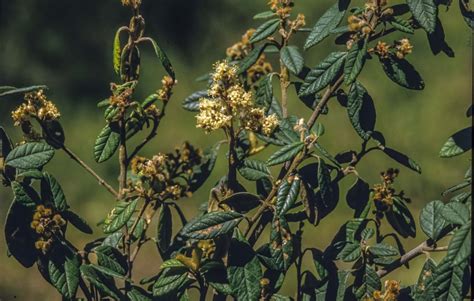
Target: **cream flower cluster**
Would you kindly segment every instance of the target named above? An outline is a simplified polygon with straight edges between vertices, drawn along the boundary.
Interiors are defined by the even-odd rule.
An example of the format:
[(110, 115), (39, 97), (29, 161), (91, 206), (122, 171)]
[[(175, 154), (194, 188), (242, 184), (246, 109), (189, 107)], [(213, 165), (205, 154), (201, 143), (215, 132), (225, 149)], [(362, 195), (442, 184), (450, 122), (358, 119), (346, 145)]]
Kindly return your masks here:
[(265, 117), (265, 110), (254, 105), (252, 93), (245, 90), (241, 83), (239, 82), (237, 68), (231, 65), (226, 61), (221, 61), (214, 64), (214, 72), (212, 75), (212, 83), (208, 92), (209, 98), (200, 98), (199, 113), (196, 117), (197, 119), (197, 127), (204, 129), (207, 133), (218, 129), (231, 127), (233, 121), (239, 121), (241, 126), (245, 129), (251, 131), (256, 132), (260, 131), (266, 135), (270, 135), (278, 124), (278, 117), (274, 114)]

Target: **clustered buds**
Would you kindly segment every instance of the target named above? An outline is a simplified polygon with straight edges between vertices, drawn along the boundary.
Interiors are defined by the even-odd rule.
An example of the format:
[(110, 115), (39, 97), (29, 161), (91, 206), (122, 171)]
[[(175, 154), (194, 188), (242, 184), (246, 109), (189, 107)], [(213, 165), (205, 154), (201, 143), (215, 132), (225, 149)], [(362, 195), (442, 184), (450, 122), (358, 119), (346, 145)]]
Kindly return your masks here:
[(57, 108), (54, 103), (48, 100), (42, 89), (37, 91), (25, 94), (24, 99), (24, 103), (19, 106), (16, 110), (12, 112), (12, 117), (15, 126), (23, 125), (25, 123), (29, 123), (29, 118), (33, 117), (43, 121), (57, 120), (61, 116)]
[(159, 99), (163, 101), (164, 102), (168, 102), (170, 99), (172, 95), (172, 89), (176, 82), (174, 79), (167, 75), (165, 76), (164, 76), (161, 82), (162, 82), (162, 88), (157, 92)]
[(210, 259), (213, 255), (216, 249), (216, 245), (214, 241), (210, 239), (211, 240), (202, 240), (193, 245), (191, 251), (191, 256), (189, 257), (181, 253), (177, 254), (175, 258), (191, 270), (195, 272), (199, 270), (201, 263), (204, 259)]
[(122, 4), (122, 5), (127, 6), (131, 6), (133, 8), (138, 8), (141, 4), (141, 0), (121, 0)]
[(275, 12), (281, 19), (286, 18), (290, 14), (292, 9), (295, 3), (291, 0), (269, 0), (268, 4), (271, 10)]
[(373, 298), (369, 299), (372, 301), (396, 301), (398, 296), (400, 292), (400, 282), (395, 280), (386, 280), (384, 285), (385, 287), (385, 292), (382, 292), (376, 289), (373, 293)]
[(194, 172), (194, 167), (202, 163), (202, 151), (193, 147), (192, 145), (186, 142), (180, 148), (176, 148), (174, 153), (166, 154), (158, 154), (149, 159), (138, 156), (134, 157), (131, 162), (131, 169), (132, 173), (140, 178), (140, 183), (135, 183), (135, 185), (142, 185), (144, 182), (150, 185), (154, 192), (159, 194), (164, 198), (179, 199), (179, 198), (191, 195), (188, 184), (181, 181), (175, 181), (174, 178), (190, 179)]
[(253, 49), (251, 42), (250, 44), (250, 39), (256, 30), (252, 28), (246, 31), (244, 35), (242, 35), (241, 41), (238, 42), (231, 46), (227, 48), (226, 53), (227, 57), (228, 57), (232, 60), (240, 60), (247, 56), (249, 52)]
[(383, 212), (388, 210), (392, 207), (395, 196), (396, 197), (409, 201), (409, 199), (404, 196), (404, 192), (400, 191), (398, 194), (392, 186), (395, 180), (399, 173), (398, 169), (389, 168), (387, 171), (380, 173), (382, 182), (381, 184), (375, 184), (373, 190), (373, 199), (375, 204), (378, 211)]
[(399, 59), (403, 59), (406, 55), (411, 53), (413, 48), (413, 47), (410, 43), (409, 39), (405, 38), (396, 42), (396, 51), (397, 49), (396, 55)]
[(199, 108), (200, 110), (197, 116), (197, 128), (203, 128), (207, 133), (219, 129), (226, 129), (231, 126), (233, 120), (239, 120), (242, 127), (247, 130), (255, 132), (260, 131), (267, 135), (271, 134), (278, 124), (278, 118), (273, 114), (266, 117), (264, 109), (255, 106), (252, 93), (245, 90), (243, 86), (239, 81), (236, 67), (231, 65), (226, 61), (222, 61), (214, 64), (214, 72), (212, 76), (212, 83), (208, 92), (209, 98), (201, 98)]
[(61, 229), (66, 223), (59, 213), (54, 213), (52, 209), (47, 207), (43, 205), (38, 205), (33, 215), (31, 224), (30, 225), (31, 227), (39, 237), (35, 244), (36, 249), (40, 250), (45, 255), (50, 249), (54, 241), (55, 237), (61, 233)]
[(378, 42), (374, 49), (369, 50), (373, 52), (381, 58), (385, 59), (391, 55), (395, 55), (399, 59), (404, 59), (406, 55), (412, 53), (413, 47), (410, 42), (408, 38), (403, 38), (402, 40), (396, 41), (393, 46), (389, 45), (385, 42), (381, 41)]

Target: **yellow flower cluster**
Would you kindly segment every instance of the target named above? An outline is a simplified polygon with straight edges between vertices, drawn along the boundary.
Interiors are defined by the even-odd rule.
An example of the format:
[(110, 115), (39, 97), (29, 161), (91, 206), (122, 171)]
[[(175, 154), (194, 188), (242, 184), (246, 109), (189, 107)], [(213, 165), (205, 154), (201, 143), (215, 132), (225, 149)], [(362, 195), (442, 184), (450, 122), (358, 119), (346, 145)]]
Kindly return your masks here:
[(161, 82), (162, 82), (162, 88), (157, 92), (158, 94), (159, 99), (163, 101), (164, 102), (166, 102), (170, 100), (172, 93), (172, 89), (176, 82), (174, 79), (169, 76), (165, 75), (167, 76), (164, 76)]
[(35, 117), (42, 121), (51, 120), (55, 120), (59, 118), (60, 114), (57, 108), (44, 94), (43, 90), (38, 90), (38, 91), (25, 94), (24, 99), (25, 102), (19, 106), (16, 110), (12, 112), (12, 118), (16, 127), (27, 121), (31, 117)]
[(32, 221), (30, 227), (35, 230), (39, 237), (35, 244), (36, 249), (40, 250), (45, 255), (52, 246), (55, 235), (58, 235), (61, 231), (61, 229), (66, 223), (59, 213), (54, 213), (52, 209), (44, 206), (45, 205), (38, 205), (33, 215)]
[(391, 186), (394, 182), (395, 178), (399, 175), (399, 170), (391, 168), (386, 171), (381, 173), (382, 184), (374, 184), (374, 190), (373, 199), (377, 208), (382, 211), (388, 210), (393, 204), (393, 198), (395, 195), (395, 189)]
[(385, 287), (385, 292), (380, 292), (382, 291), (377, 290), (373, 292), (373, 298), (372, 298), (368, 300), (375, 301), (396, 301), (398, 296), (400, 292), (400, 282), (395, 280), (386, 280), (384, 285)]
[(275, 12), (281, 19), (286, 18), (291, 12), (293, 5), (294, 7), (294, 2), (291, 0), (269, 0), (268, 4), (271, 10)]
[(166, 156), (163, 154), (159, 154), (152, 157), (152, 159), (148, 159), (143, 157), (137, 156), (132, 159), (131, 164), (131, 169), (133, 173), (141, 177), (149, 178), (158, 180), (160, 182), (164, 182), (169, 179), (169, 175), (165, 168)]
[(356, 31), (361, 31), (365, 34), (370, 33), (371, 30), (367, 22), (363, 17), (359, 17), (354, 15), (352, 15), (348, 17), (348, 26), (350, 30), (351, 31), (358, 32)]
[(247, 77), (251, 84), (255, 83), (263, 76), (272, 72), (273, 71), (272, 66), (266, 59), (265, 55), (263, 54), (262, 54), (254, 65), (251, 66), (247, 71)]
[(203, 128), (207, 133), (218, 129), (230, 127), (233, 120), (239, 120), (241, 126), (247, 130), (254, 131), (261, 131), (268, 136), (278, 125), (278, 120), (276, 115), (265, 116), (264, 110), (255, 106), (252, 93), (246, 91), (239, 81), (236, 67), (231, 65), (226, 61), (221, 61), (214, 64), (214, 72), (212, 76), (212, 83), (208, 93), (211, 98), (201, 98), (199, 107), (200, 111), (197, 117), (197, 128)]
[(251, 38), (255, 31), (255, 29), (250, 28), (252, 29), (248, 29), (242, 37), (240, 41), (229, 47), (226, 51), (226, 55), (232, 60), (240, 60), (247, 56), (250, 51), (252, 50), (252, 46), (250, 42), (249, 43), (250, 39)]
[(384, 58), (388, 58), (389, 54), (390, 54), (389, 49), (390, 51), (390, 46), (386, 43), (382, 41), (378, 41), (374, 51), (379, 57)]
[(405, 38), (398, 41), (397, 41), (396, 45), (397, 53), (396, 51), (396, 56), (400, 59), (402, 59), (407, 55), (411, 53), (412, 53), (413, 46), (410, 43), (409, 39)]
[(140, 4), (141, 6), (141, 0), (121, 0), (122, 4), (122, 5), (127, 6), (131, 6), (135, 8), (139, 6)]

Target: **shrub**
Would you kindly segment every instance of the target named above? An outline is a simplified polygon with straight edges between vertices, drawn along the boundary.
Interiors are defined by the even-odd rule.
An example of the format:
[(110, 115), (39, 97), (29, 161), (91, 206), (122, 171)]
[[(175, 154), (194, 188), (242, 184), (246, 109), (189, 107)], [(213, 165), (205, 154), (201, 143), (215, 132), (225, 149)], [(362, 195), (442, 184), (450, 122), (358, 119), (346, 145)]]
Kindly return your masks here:
[[(389, 43), (388, 37), (401, 32), (404, 36), (425, 30), (431, 47), (452, 56), (452, 49), (445, 43), (442, 25), (437, 16), (440, 5), (449, 7), (451, 1), (408, 0), (403, 4), (390, 5), (384, 0), (367, 0), (361, 8), (343, 0), (334, 3), (310, 29), (306, 28), (305, 15), (293, 13), (294, 3), (290, 0), (270, 0), (268, 10), (253, 17), (261, 24), (245, 33), (240, 41), (228, 48), (224, 59), (215, 63), (208, 75), (201, 78), (203, 89), (184, 99), (183, 108), (196, 114), (196, 126), (207, 132), (224, 132), (224, 139), (203, 151), (186, 142), (171, 153), (158, 153), (150, 158), (140, 157), (140, 151), (154, 139), (162, 122), (176, 82), (176, 76), (170, 60), (156, 41), (146, 35), (140, 0), (121, 0), (132, 12), (130, 24), (119, 28), (114, 38), (113, 63), (120, 82), (111, 84), (111, 96), (97, 104), (104, 111), (105, 125), (98, 135), (93, 152), (96, 163), (103, 163), (118, 154), (118, 187), (106, 181), (66, 146), (58, 108), (48, 99), (46, 86), (34, 86), (25, 88), (1, 87), (0, 96), (24, 94), (24, 102), (12, 113), (13, 123), (21, 129), (24, 139), (14, 143), (0, 127), (0, 170), (4, 185), (12, 189), (14, 197), (7, 215), (5, 234), (9, 254), (25, 267), (37, 266), (42, 275), (66, 300), (110, 298), (116, 300), (189, 300), (188, 291), (196, 289), (201, 299), (225, 300), (228, 296), (241, 300), (462, 300), (469, 292), (471, 244), (471, 168), (460, 182), (443, 193), (447, 201), (434, 200), (426, 204), (419, 217), (421, 232), (416, 230), (415, 219), (410, 210), (410, 199), (395, 183), (400, 171), (391, 167), (380, 174), (380, 182), (368, 184), (357, 170), (358, 163), (372, 152), (382, 152), (399, 164), (420, 174), (422, 169), (414, 160), (386, 144), (383, 134), (375, 129), (375, 109), (371, 95), (357, 77), (367, 63), (378, 64), (389, 79), (403, 88), (421, 91), (425, 86), (422, 77), (408, 60), (413, 47), (407, 37)], [(92, 233), (91, 227), (71, 209), (57, 179), (44, 168), (56, 153), (63, 151), (101, 184), (117, 202), (102, 222), (103, 235), (79, 249), (66, 238), (67, 228), (72, 226), (86, 233)], [(361, 148), (332, 154), (319, 142), (326, 129), (317, 119), (328, 112), (328, 102), (333, 98), (344, 107), (355, 132), (361, 139)], [(340, 199), (339, 181), (350, 176), (355, 182), (345, 194), (347, 205), (355, 212), (339, 228), (332, 241), (325, 249), (303, 248), (303, 234), (306, 227), (317, 227), (322, 219), (330, 218)], [(137, 101), (134, 93), (140, 77), (140, 51), (154, 51), (167, 74), (162, 80), (162, 87), (142, 101)], [(227, 172), (211, 190), (209, 199), (189, 221), (181, 209), (182, 199), (189, 197), (204, 184), (213, 170), (220, 148), (226, 148)], [(311, 51), (324, 39), (335, 35), (340, 51), (330, 53), (314, 68), (308, 68), (298, 47), (293, 44), (294, 34), (307, 34), (304, 50)], [(133, 266), (143, 244), (155, 241), (162, 265), (159, 273), (144, 279), (134, 279)], [(441, 149), (440, 156), (444, 158), (460, 155), (471, 150), (472, 127), (468, 126), (450, 137)], [(382, 278), (421, 255), (426, 258), (417, 283), (401, 285), (400, 279)], [(307, 121), (288, 111), (289, 90), (294, 88), (298, 97), (313, 113)], [(278, 294), (286, 278), (297, 279), (293, 297)], [(472, 14), (466, 0), (459, 0), (461, 11), (468, 25), (472, 27)], [(419, 239), (419, 246), (405, 251), (403, 240), (410, 237)], [(172, 211), (177, 211), (182, 227), (173, 231)], [(432, 252), (445, 252), (444, 258), (438, 264), (428, 255)], [(144, 131), (144, 140), (135, 145), (129, 140)], [(303, 263), (304, 256), (311, 256), (315, 267), (309, 268)], [(260, 159), (268, 148), (274, 151), (264, 161)], [(158, 225), (156, 231), (148, 229), (154, 219)], [(439, 241), (450, 236), (447, 246)], [(468, 119), (472, 114), (472, 105), (467, 112)]]

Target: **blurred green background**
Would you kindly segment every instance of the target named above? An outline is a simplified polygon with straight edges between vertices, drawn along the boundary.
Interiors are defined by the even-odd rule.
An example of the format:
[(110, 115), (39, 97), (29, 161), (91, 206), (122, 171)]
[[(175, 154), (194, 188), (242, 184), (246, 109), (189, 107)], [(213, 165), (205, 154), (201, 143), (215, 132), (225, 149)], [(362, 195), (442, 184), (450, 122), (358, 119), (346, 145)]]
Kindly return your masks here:
[[(112, 42), (116, 28), (129, 22), (129, 10), (120, 6), (120, 0), (92, 0), (74, 1), (32, 0), (12, 1), (0, 0), (0, 85), (24, 86), (43, 83), (50, 87), (48, 94), (57, 104), (62, 113), (62, 123), (66, 132), (66, 144), (112, 183), (116, 183), (117, 167), (113, 159), (102, 165), (94, 164), (92, 149), (97, 134), (104, 125), (102, 114), (96, 107), (96, 103), (109, 95), (109, 82), (118, 81), (112, 69)], [(397, 185), (414, 201), (409, 205), (417, 219), (420, 210), (428, 201), (441, 198), (440, 193), (449, 186), (459, 181), (470, 163), (466, 155), (453, 159), (440, 159), (437, 153), (449, 135), (471, 123), (464, 114), (471, 101), (471, 32), (460, 16), (457, 5), (453, 5), (448, 12), (440, 9), (440, 18), (444, 25), (447, 41), (456, 53), (453, 59), (442, 53), (435, 56), (431, 53), (425, 34), (420, 31), (411, 39), (415, 52), (408, 58), (426, 80), (425, 91), (411, 91), (403, 89), (388, 80), (376, 60), (369, 61), (360, 78), (373, 97), (378, 114), (376, 128), (385, 134), (388, 145), (414, 158), (423, 167), (423, 174), (419, 175), (403, 167)], [(175, 67), (179, 82), (158, 136), (143, 152), (147, 155), (169, 151), (186, 140), (203, 147), (222, 138), (219, 133), (208, 135), (195, 128), (194, 115), (181, 109), (181, 101), (193, 91), (204, 87), (193, 79), (209, 71), (212, 62), (224, 57), (226, 48), (238, 40), (247, 28), (258, 26), (259, 22), (252, 20), (253, 14), (266, 10), (266, 0), (153, 0), (144, 0), (143, 14), (147, 23), (146, 34), (155, 38), (168, 54)], [(47, 170), (58, 178), (72, 208), (94, 225), (102, 219), (113, 206), (114, 200), (89, 176), (63, 153), (58, 152)], [(36, 268), (25, 269), (13, 259), (7, 257), (2, 231), (0, 235), (0, 300), (60, 300), (58, 294), (41, 277)], [(334, 100), (330, 105), (330, 114), (319, 119), (327, 127), (322, 142), (332, 153), (359, 148), (360, 139), (350, 125), (345, 110)], [(356, 179), (350, 177), (342, 182), (339, 207), (317, 227), (306, 226), (306, 244), (323, 249), (334, 235), (339, 225), (353, 215), (345, 202), (345, 191)], [(137, 98), (141, 99), (159, 88), (163, 70), (153, 55), (152, 49), (142, 49), (142, 73)], [(389, 167), (400, 167), (382, 153), (374, 152), (358, 166), (359, 173), (371, 185), (379, 181), (379, 172)], [(223, 174), (225, 168), (224, 151), (220, 150), (220, 159), (209, 181), (192, 198), (181, 201), (188, 218), (207, 197), (209, 189)], [(308, 27), (312, 26), (320, 16), (334, 1), (324, 0), (312, 1), (297, 1), (296, 10), (305, 13)], [(10, 113), (21, 101), (21, 97), (11, 97), (0, 101), (0, 123), (15, 140), (20, 139), (19, 130), (12, 128)], [(148, 244), (137, 264), (137, 276), (146, 276), (158, 271), (159, 263), (155, 246)], [(305, 53), (306, 64), (312, 67), (334, 49), (333, 38), (328, 39)], [(415, 281), (423, 258), (414, 260), (408, 273), (402, 269), (388, 276), (407, 285)], [(82, 234), (70, 227), (69, 238), (80, 248), (88, 241), (102, 234), (97, 227), (93, 237)], [(2, 225), (12, 197), (9, 189), (0, 188), (0, 222)], [(291, 92), (290, 112), (307, 118), (311, 114)], [(293, 295), (294, 280), (291, 270), (282, 292)], [(423, 233), (418, 229), (419, 238), (405, 241), (407, 249), (423, 239)], [(305, 36), (300, 33), (295, 42), (302, 48)], [(404, 34), (398, 33), (389, 37), (387, 41), (403, 38)], [(308, 259), (308, 269), (313, 269)], [(361, 5), (364, 1), (352, 1)]]

